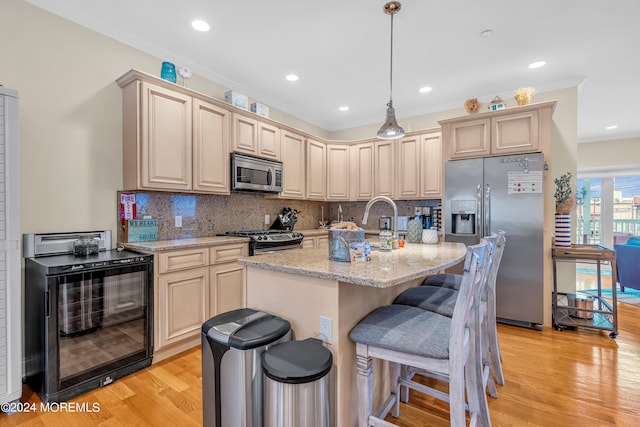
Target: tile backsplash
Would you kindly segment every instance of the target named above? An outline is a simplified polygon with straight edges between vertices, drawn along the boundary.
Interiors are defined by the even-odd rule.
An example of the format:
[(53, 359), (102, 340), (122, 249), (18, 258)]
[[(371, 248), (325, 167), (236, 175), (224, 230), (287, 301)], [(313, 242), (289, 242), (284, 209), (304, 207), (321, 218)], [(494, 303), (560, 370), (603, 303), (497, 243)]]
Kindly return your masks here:
[[(265, 198), (262, 194), (236, 193), (227, 196), (221, 195), (204, 195), (152, 192), (125, 192), (136, 194), (136, 218), (147, 216), (158, 220), (158, 240), (167, 240), (198, 237), (210, 237), (230, 231), (264, 229), (268, 229), (285, 207), (289, 207), (301, 211), (295, 226), (295, 230), (312, 229), (317, 228), (324, 214), (324, 220), (329, 223), (338, 219), (338, 207), (342, 206), (342, 217), (346, 220), (352, 218), (360, 225), (366, 202), (326, 202), (276, 199)], [(437, 206), (440, 200), (415, 200), (413, 201), (396, 201), (399, 215), (412, 216), (414, 206)], [(370, 212), (370, 219), (366, 228), (377, 228), (379, 217), (383, 215), (392, 216), (392, 209), (386, 203), (375, 203)], [(118, 242), (124, 240), (124, 232), (122, 226), (117, 233)], [(175, 216), (182, 216), (182, 227), (175, 227)], [(121, 191), (117, 193), (117, 216), (120, 217), (119, 203)], [(270, 215), (270, 223), (265, 225), (265, 215)]]

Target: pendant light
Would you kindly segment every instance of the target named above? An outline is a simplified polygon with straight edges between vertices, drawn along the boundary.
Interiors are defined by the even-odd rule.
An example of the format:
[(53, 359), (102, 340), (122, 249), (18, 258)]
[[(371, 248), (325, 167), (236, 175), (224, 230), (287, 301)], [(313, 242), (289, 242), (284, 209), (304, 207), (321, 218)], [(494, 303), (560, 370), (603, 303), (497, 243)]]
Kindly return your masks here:
[(387, 109), (385, 121), (381, 128), (378, 130), (377, 137), (380, 139), (396, 139), (404, 136), (404, 130), (397, 122), (395, 115), (395, 109), (393, 108), (392, 95), (393, 69), (393, 17), (395, 13), (399, 12), (401, 8), (401, 4), (396, 1), (392, 1), (385, 4), (383, 9), (385, 13), (391, 16), (391, 38), (390, 61), (390, 99), (387, 105)]

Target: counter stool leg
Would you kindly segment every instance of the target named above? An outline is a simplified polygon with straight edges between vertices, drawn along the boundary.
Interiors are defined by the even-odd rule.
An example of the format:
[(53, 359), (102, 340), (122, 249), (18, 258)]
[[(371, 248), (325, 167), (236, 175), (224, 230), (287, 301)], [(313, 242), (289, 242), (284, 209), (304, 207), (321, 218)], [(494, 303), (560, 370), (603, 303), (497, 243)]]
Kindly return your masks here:
[(367, 345), (358, 343), (356, 345), (357, 385), (358, 395), (358, 423), (359, 427), (369, 427), (369, 418), (372, 413), (372, 389), (373, 385), (372, 370), (372, 358), (367, 356)]

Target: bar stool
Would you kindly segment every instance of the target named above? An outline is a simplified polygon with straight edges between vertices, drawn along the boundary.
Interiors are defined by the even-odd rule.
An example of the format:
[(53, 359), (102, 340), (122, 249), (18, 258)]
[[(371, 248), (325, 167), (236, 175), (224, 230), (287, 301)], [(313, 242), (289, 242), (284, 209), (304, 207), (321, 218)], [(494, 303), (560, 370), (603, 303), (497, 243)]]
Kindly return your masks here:
[[(482, 326), (483, 336), (482, 348), (483, 356), (483, 382), (492, 397), (497, 397), (497, 391), (495, 387), (495, 382), (504, 386), (504, 377), (501, 364), (501, 357), (497, 335), (495, 300), (495, 289), (497, 275), (505, 244), (505, 231), (499, 231), (498, 235), (494, 234), (484, 237), (491, 245), (490, 261), (486, 275), (487, 282), (486, 291), (482, 296), (483, 304), (483, 322)], [(441, 287), (428, 284), (429, 279), (425, 280), (424, 285), (407, 290), (397, 297), (393, 304), (402, 304), (417, 307), (450, 317), (452, 316), (455, 303), (462, 275), (446, 274), (439, 274), (431, 283), (441, 283)]]
[[(399, 395), (401, 386), (406, 386), (450, 402), (450, 420), (452, 427), (466, 426), (466, 408), (469, 412), (474, 425), (491, 426), (486, 397), (482, 383), (482, 368), (479, 350), (480, 295), (486, 282), (480, 269), (478, 271), (479, 253), (486, 250), (487, 242), (483, 239), (482, 243), (468, 247), (457, 304), (452, 317), (448, 317), (414, 307), (395, 304), (376, 309), (356, 325), (349, 334), (350, 339), (356, 343), (359, 426), (380, 425), (391, 425), (383, 420), (389, 410), (395, 418), (399, 416)], [(373, 413), (372, 402), (373, 373), (372, 358), (385, 360), (390, 363), (391, 387), (390, 394), (380, 409)], [(449, 395), (402, 377), (400, 366), (409, 366), (447, 378), (449, 382)]]

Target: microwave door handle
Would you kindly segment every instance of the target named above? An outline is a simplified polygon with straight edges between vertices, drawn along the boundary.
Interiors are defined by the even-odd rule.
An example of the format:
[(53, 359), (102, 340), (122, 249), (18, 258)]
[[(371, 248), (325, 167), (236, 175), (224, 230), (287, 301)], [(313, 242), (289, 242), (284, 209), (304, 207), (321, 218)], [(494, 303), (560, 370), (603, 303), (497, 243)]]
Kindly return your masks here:
[(268, 168), (267, 177), (267, 184), (269, 188), (273, 187), (273, 185), (275, 173), (274, 169), (271, 167)]

